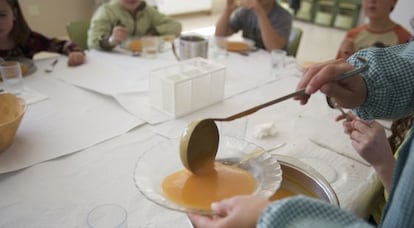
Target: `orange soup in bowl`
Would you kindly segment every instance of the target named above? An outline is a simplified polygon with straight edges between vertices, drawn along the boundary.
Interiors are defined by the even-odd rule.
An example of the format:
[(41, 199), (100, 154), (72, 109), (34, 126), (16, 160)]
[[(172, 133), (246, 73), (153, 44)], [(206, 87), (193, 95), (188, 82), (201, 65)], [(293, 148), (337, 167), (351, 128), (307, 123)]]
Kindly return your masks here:
[(176, 172), (166, 177), (162, 183), (162, 190), (165, 196), (172, 201), (183, 206), (198, 209), (209, 210), (211, 203), (238, 195), (252, 194), (256, 188), (256, 182), (253, 176), (247, 171), (240, 168), (229, 165), (226, 165), (216, 162), (214, 168), (208, 172), (195, 175), (185, 169)]
[(228, 41), (227, 44), (227, 50), (233, 52), (241, 52), (248, 51), (249, 47), (247, 43), (242, 41)]

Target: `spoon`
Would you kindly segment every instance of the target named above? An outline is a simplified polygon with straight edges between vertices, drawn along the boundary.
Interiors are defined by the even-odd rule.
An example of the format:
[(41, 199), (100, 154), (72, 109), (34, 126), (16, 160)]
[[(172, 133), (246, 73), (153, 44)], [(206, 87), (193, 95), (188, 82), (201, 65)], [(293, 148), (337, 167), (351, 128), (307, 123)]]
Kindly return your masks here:
[(47, 73), (49, 73), (53, 72), (54, 68), (58, 62), (58, 59), (55, 59), (51, 64), (51, 68), (49, 69), (45, 69), (46, 74)]
[[(214, 162), (219, 143), (219, 133), (215, 121), (230, 121), (249, 115), (258, 111), (259, 110), (269, 106), (286, 100), (293, 97), (302, 96), (307, 96), (305, 89), (301, 89), (265, 103), (251, 108), (225, 118), (210, 118), (191, 122), (185, 130), (181, 138), (180, 145), (180, 156), (183, 166), (194, 174), (199, 174), (206, 170), (212, 169), (214, 166)], [(365, 59), (358, 57), (358, 60), (364, 64), (361, 67), (346, 73), (338, 75), (333, 81), (339, 81), (356, 75), (367, 70), (368, 66)]]
[(350, 121), (352, 120), (349, 116), (343, 109), (343, 108), (338, 105), (335, 101), (334, 98), (326, 96), (326, 99), (329, 107), (334, 109), (338, 109), (342, 114), (345, 117), (346, 121)]

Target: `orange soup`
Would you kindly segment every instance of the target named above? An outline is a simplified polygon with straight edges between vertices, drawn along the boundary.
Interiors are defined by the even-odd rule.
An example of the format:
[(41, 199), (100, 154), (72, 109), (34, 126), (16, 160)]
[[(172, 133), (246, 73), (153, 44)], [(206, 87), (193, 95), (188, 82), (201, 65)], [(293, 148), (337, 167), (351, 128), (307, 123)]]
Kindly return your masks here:
[(239, 41), (228, 41), (227, 44), (227, 50), (233, 52), (242, 52), (247, 51), (249, 47), (248, 46), (245, 42)]
[(200, 209), (210, 209), (211, 202), (214, 202), (237, 195), (252, 194), (257, 186), (254, 178), (248, 171), (235, 167), (226, 165), (219, 163), (215, 163), (215, 167), (209, 172), (201, 174), (195, 175), (185, 169), (176, 172), (166, 177), (162, 183), (162, 189), (165, 196), (169, 199), (183, 206)]

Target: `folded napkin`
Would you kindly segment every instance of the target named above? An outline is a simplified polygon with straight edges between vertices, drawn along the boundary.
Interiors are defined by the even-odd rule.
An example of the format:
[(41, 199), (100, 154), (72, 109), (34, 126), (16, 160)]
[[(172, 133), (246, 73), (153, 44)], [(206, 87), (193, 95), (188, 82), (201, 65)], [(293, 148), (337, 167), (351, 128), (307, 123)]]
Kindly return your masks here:
[(40, 102), (47, 99), (49, 97), (32, 89), (27, 87), (24, 87), (24, 90), (17, 96), (25, 100), (27, 105), (28, 105)]
[(275, 136), (277, 133), (276, 123), (274, 121), (266, 123), (257, 125), (254, 130), (253, 135), (256, 139), (263, 139), (263, 138)]

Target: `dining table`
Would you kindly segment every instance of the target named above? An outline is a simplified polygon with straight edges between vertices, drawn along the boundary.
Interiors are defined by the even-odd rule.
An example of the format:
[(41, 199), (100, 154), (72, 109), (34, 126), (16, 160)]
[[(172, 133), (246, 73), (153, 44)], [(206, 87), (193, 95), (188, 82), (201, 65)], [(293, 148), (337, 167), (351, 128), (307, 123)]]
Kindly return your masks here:
[[(90, 211), (98, 205), (115, 204), (127, 210), (127, 227), (191, 227), (186, 214), (164, 208), (145, 198), (138, 190), (134, 182), (134, 170), (139, 156), (162, 142), (179, 138), (190, 121), (213, 117), (219, 118), (228, 116), (294, 91), (302, 75), (303, 70), (294, 57), (285, 57), (283, 68), (277, 76), (271, 74), (270, 53), (264, 50), (259, 50), (246, 54), (230, 53), (217, 59), (210, 54), (207, 60), (225, 67), (224, 100), (176, 118), (151, 106), (149, 76), (153, 70), (178, 63), (169, 47), (152, 58), (134, 55), (122, 48), (109, 52), (90, 50), (86, 51), (86, 61), (82, 66), (68, 67), (66, 55), (34, 60), (36, 71), (24, 78), (25, 91), (19, 95), (26, 100), (27, 108), (12, 145), (0, 155), (0, 227), (87, 227), (86, 219)], [(362, 218), (367, 218), (378, 194), (383, 190), (374, 169), (355, 152), (347, 135), (343, 133), (342, 123), (334, 120), (341, 112), (329, 107), (323, 94), (316, 92), (305, 106), (292, 99), (271, 106), (243, 118), (242, 129), (232, 132), (272, 153), (294, 157), (318, 172), (329, 182), (338, 197), (339, 207), (353, 213)], [(264, 137), (260, 136), (260, 129), (264, 126), (272, 126), (272, 132)], [(169, 157), (160, 157), (158, 166), (169, 161)], [(54, 70), (45, 72), (56, 59)]]

